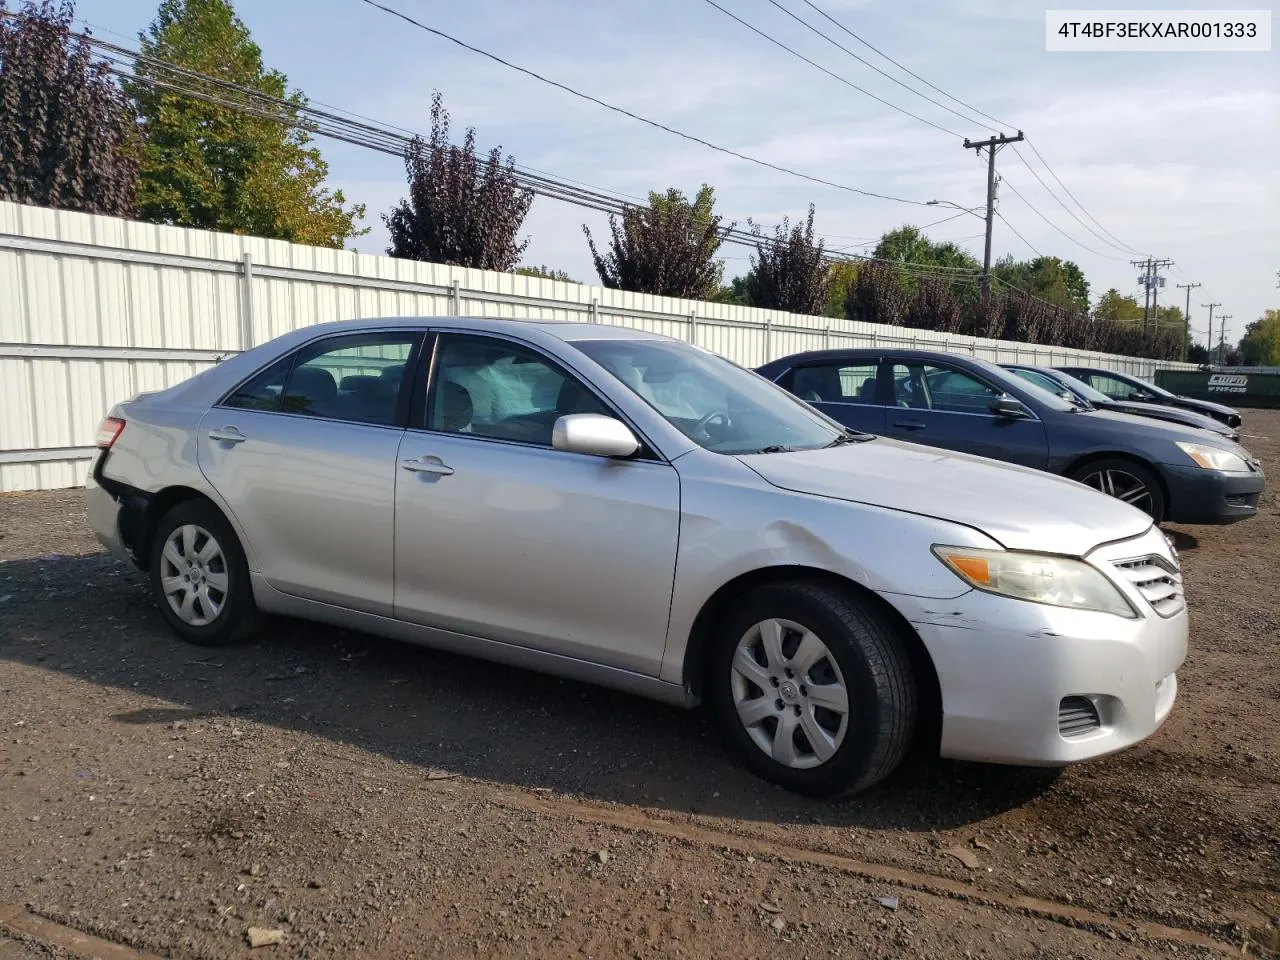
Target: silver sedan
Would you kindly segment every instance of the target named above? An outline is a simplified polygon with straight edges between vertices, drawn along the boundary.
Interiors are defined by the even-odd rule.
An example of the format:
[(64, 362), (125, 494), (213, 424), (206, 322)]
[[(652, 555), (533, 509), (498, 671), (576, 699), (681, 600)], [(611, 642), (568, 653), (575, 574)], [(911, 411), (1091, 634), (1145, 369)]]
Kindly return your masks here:
[(849, 431), (753, 373), (689, 344), (617, 327), (495, 320), (400, 318), (310, 326), (236, 356), (174, 387), (117, 404), (103, 422), (87, 500), (98, 538), (148, 573), (159, 609), (177, 633), (195, 644), (226, 645), (251, 637), (265, 613), (303, 617), (589, 681), (686, 706), (706, 701), (741, 758), (761, 776), (807, 794), (860, 790), (892, 772), (916, 737), (948, 757), (1019, 764), (1064, 764), (1118, 751), (1152, 734), (1171, 711), (1188, 632), (1178, 559), (1144, 513), (1071, 481), (1030, 470)]

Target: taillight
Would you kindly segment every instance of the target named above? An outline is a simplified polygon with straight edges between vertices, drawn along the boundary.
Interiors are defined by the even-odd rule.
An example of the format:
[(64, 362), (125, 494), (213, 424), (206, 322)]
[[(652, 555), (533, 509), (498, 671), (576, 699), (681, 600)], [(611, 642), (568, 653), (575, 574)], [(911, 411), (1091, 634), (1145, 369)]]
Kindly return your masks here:
[(103, 420), (98, 429), (96, 439), (96, 446), (103, 449), (110, 449), (127, 424), (123, 419), (108, 417)]

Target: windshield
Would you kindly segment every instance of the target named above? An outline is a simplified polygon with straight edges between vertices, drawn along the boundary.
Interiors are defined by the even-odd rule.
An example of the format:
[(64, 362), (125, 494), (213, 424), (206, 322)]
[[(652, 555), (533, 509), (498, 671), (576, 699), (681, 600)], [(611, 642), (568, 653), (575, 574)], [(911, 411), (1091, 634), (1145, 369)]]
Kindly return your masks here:
[[(1023, 368), (1014, 368), (1012, 372), (1017, 376), (1044, 390), (1060, 396), (1064, 393), (1070, 394), (1071, 391), (1047, 375), (1039, 371)], [(1073, 397), (1063, 397), (1063, 399), (1077, 399)]]
[(982, 359), (974, 358), (972, 362), (979, 365), (987, 376), (997, 385), (1016, 396), (1018, 392), (1029, 394), (1035, 401), (1052, 410), (1059, 412), (1072, 412), (1079, 408), (1078, 404), (1063, 399), (1056, 390), (1052, 391), (1043, 388), (1035, 383), (1016, 375), (997, 364)]
[(646, 402), (689, 439), (708, 450), (724, 454), (747, 454), (818, 448), (833, 444), (845, 430), (765, 379), (707, 351), (677, 342), (658, 340), (608, 340), (576, 341), (573, 346), (601, 365)]
[(1054, 377), (1063, 383), (1070, 389), (1090, 402), (1095, 404), (1111, 402), (1109, 397), (1083, 381), (1065, 373), (1055, 372)]

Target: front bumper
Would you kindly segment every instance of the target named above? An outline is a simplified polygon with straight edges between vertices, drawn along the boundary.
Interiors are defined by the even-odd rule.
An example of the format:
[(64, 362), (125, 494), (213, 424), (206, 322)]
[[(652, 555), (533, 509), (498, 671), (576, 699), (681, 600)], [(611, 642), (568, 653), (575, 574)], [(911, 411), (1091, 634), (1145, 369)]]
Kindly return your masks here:
[(1261, 472), (1231, 473), (1209, 470), (1194, 466), (1164, 465), (1163, 470), (1168, 485), (1169, 499), (1166, 518), (1172, 522), (1190, 524), (1228, 524), (1253, 517), (1257, 512), (1260, 499), (1265, 487), (1265, 477)]
[[(887, 596), (917, 631), (931, 657), (938, 676), (942, 700), (941, 753), (944, 757), (984, 762), (1052, 766), (1069, 764), (1120, 751), (1152, 735), (1168, 717), (1177, 694), (1176, 672), (1186, 656), (1188, 628), (1185, 606), (1169, 617), (1159, 615), (1110, 564), (1156, 554), (1169, 561), (1172, 553), (1155, 528), (1143, 537), (1098, 549), (1089, 559), (1115, 581), (1141, 614), (1139, 619), (1047, 606), (974, 591), (949, 601)], [(1093, 711), (1094, 721), (1080, 725), (1080, 704)]]

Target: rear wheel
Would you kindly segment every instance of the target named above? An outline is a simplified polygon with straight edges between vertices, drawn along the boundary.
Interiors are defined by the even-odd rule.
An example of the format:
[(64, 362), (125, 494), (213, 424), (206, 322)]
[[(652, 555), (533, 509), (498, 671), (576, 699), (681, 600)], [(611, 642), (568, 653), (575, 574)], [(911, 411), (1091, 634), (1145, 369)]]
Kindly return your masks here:
[(724, 733), (749, 768), (762, 777), (803, 794), (826, 795), (861, 790), (888, 775), (905, 755), (914, 729), (917, 703), (916, 687), (909, 660), (893, 628), (874, 609), (842, 589), (811, 581), (795, 581), (758, 588), (738, 603), (720, 626), (708, 680), (710, 699)]
[(250, 584), (247, 564), (236, 534), (219, 510), (204, 500), (188, 500), (173, 507), (157, 522), (151, 547), (150, 570), (153, 593), (163, 616), (177, 633), (190, 642), (207, 646), (226, 646), (246, 639), (259, 622)]
[(1164, 520), (1166, 509), (1165, 497), (1159, 481), (1149, 469), (1137, 463), (1125, 459), (1111, 458), (1091, 462), (1079, 467), (1071, 474), (1071, 478), (1141, 509), (1158, 522)]

